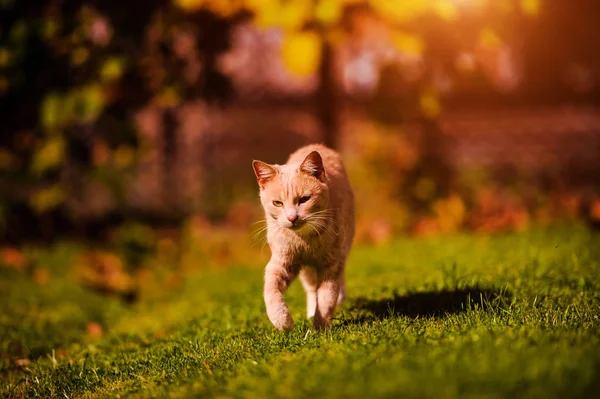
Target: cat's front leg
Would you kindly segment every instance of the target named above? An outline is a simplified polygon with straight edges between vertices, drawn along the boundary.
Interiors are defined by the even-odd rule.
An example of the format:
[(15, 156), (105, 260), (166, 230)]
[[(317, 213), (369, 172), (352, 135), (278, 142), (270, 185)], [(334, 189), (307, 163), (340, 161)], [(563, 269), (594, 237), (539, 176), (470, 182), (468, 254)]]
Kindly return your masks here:
[(277, 259), (272, 258), (266, 267), (265, 274), (264, 297), (268, 317), (274, 326), (279, 330), (288, 331), (294, 327), (294, 322), (284, 301), (283, 295), (293, 280), (297, 275), (299, 271), (299, 267), (294, 265), (289, 265)]
[(319, 274), (319, 283), (317, 291), (317, 306), (313, 322), (314, 328), (318, 330), (330, 327), (335, 313), (335, 309), (337, 304), (341, 286), (340, 281), (340, 274), (339, 270), (329, 270)]

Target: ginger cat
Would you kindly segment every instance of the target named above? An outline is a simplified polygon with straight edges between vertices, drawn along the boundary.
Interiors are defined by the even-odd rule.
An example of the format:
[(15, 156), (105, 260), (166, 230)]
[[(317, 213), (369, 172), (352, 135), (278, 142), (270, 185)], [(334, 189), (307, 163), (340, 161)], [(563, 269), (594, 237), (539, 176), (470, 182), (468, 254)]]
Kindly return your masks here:
[(346, 295), (344, 275), (346, 261), (351, 247), (354, 234), (354, 197), (339, 153), (322, 145), (309, 145), (299, 149), (291, 155), (285, 165), (272, 165), (259, 161), (252, 161), (260, 189), (260, 200), (265, 211), (267, 226), (267, 239), (272, 255), (265, 272), (264, 298), (269, 319), (276, 328), (287, 331), (294, 327), (294, 322), (284, 301), (283, 294), (295, 277), (299, 275), (307, 296), (307, 316), (312, 319), (315, 329), (327, 328), (331, 325), (336, 305), (342, 303)]

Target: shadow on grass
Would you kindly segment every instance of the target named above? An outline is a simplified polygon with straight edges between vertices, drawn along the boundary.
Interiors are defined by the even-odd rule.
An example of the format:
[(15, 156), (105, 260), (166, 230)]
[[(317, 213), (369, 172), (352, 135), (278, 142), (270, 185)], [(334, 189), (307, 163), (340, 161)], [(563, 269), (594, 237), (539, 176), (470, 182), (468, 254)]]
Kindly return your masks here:
[(511, 296), (506, 290), (470, 286), (458, 289), (410, 293), (400, 296), (394, 293), (393, 297), (376, 300), (360, 297), (352, 300), (349, 307), (350, 313), (359, 315), (350, 319), (343, 320), (341, 324), (359, 324), (373, 320), (381, 320), (393, 317), (404, 316), (415, 318), (440, 317), (452, 314), (456, 314), (470, 310), (488, 310), (494, 308), (503, 308), (508, 302)]

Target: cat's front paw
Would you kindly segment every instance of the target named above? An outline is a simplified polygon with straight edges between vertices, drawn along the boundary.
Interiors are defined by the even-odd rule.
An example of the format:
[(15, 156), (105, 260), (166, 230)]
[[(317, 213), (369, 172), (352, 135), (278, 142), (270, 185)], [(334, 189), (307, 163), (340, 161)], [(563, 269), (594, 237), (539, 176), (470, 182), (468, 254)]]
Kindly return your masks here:
[(267, 306), (267, 312), (269, 319), (275, 328), (284, 331), (288, 331), (294, 328), (294, 322), (285, 304), (281, 304), (278, 306)]
[(282, 314), (272, 318), (271, 319), (273, 326), (282, 331), (289, 331), (293, 329), (295, 325), (294, 321), (291, 316), (287, 312), (286, 314)]

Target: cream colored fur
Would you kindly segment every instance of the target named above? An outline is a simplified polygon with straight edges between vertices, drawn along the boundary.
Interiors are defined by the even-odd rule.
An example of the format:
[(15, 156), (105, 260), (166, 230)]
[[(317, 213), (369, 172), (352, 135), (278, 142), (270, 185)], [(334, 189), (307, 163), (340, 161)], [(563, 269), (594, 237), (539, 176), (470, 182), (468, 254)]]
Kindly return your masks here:
[(301, 148), (291, 155), (285, 165), (270, 165), (260, 161), (254, 161), (253, 166), (260, 188), (260, 199), (265, 211), (267, 226), (267, 239), (272, 255), (265, 272), (264, 298), (269, 319), (276, 328), (287, 331), (294, 327), (294, 322), (284, 301), (283, 294), (298, 274), (307, 295), (307, 316), (313, 319), (313, 325), (317, 330), (331, 326), (336, 306), (345, 299), (346, 291), (344, 278), (345, 264), (351, 247), (354, 234), (354, 198), (339, 153), (321, 145), (310, 145)]

